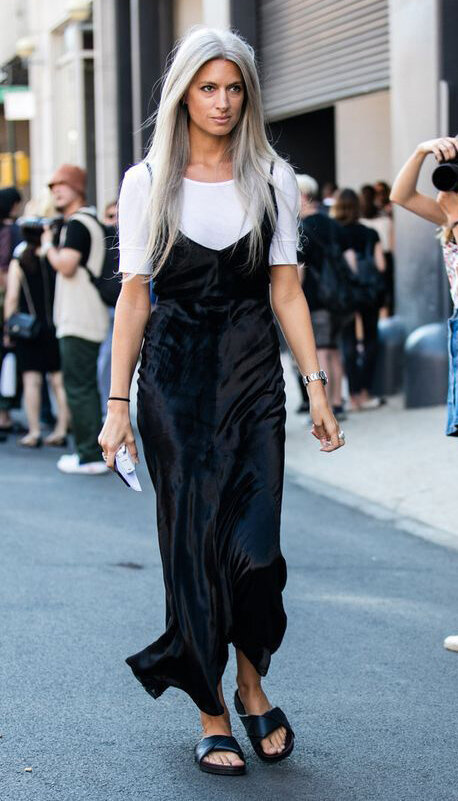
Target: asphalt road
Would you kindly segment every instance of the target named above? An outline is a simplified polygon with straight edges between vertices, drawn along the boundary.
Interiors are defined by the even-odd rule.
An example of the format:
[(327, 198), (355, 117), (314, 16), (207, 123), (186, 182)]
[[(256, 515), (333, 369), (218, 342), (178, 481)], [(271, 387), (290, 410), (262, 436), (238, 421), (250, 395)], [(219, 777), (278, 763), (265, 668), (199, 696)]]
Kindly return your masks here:
[[(0, 545), (0, 725), (1, 801), (197, 801), (208, 799), (226, 801), (406, 801), (458, 800), (457, 725), (458, 655), (443, 651), (442, 637), (458, 630), (458, 554), (411, 536), (286, 482), (283, 522), (283, 547), (290, 568), (285, 601), (290, 623), (281, 651), (275, 656), (265, 685), (273, 702), (283, 705), (297, 732), (297, 745), (292, 758), (277, 766), (265, 766), (252, 753), (237, 719), (233, 727), (248, 755), (248, 775), (236, 778), (214, 777), (200, 773), (193, 763), (193, 745), (199, 735), (198, 718), (190, 699), (172, 689), (155, 702), (133, 678), (123, 659), (153, 640), (163, 629), (163, 595), (160, 561), (154, 533), (154, 496), (142, 468), (143, 495), (130, 492), (113, 476), (92, 478), (63, 476), (55, 468), (56, 452), (24, 452), (10, 443), (0, 445), (1, 528)], [(232, 694), (235, 670), (231, 660), (226, 675), (226, 694)]]

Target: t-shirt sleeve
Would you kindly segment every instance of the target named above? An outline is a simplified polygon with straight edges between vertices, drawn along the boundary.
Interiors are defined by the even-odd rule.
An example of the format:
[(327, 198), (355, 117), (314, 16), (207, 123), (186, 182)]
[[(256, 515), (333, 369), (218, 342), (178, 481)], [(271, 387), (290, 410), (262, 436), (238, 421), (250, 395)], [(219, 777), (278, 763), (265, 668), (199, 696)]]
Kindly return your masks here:
[(375, 229), (371, 229), (371, 239), (375, 248), (375, 246), (378, 243), (376, 242), (380, 242), (380, 237), (378, 233)]
[(127, 170), (125, 174), (121, 186), (118, 204), (119, 246), (120, 272), (143, 275), (152, 275), (152, 262), (147, 257), (147, 246), (149, 235), (147, 215), (148, 204), (151, 181), (146, 165), (142, 162)]
[(91, 239), (89, 231), (84, 224), (77, 220), (71, 219), (67, 226), (62, 247), (66, 248), (70, 248), (80, 252), (81, 256), (81, 264), (86, 265), (89, 257), (91, 245)]
[(274, 170), (274, 177), (275, 192), (278, 209), (277, 223), (271, 244), (269, 256), (269, 266), (284, 264), (297, 264), (297, 236), (300, 195), (296, 178), (292, 169), (282, 164), (276, 164)]

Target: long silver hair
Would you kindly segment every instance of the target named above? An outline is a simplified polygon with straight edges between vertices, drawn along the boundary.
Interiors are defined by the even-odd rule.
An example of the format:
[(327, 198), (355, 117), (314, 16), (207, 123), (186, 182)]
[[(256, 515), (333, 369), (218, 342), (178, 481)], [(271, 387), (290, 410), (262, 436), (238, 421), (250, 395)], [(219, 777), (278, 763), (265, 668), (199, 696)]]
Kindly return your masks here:
[[(260, 86), (253, 48), (238, 35), (230, 31), (194, 27), (179, 43), (171, 55), (170, 65), (164, 76), (159, 106), (152, 120), (155, 125), (151, 146), (144, 159), (152, 165), (153, 178), (147, 209), (149, 232), (146, 257), (153, 264), (153, 278), (157, 275), (166, 261), (175, 242), (179, 237), (182, 195), (182, 181), (189, 159), (188, 111), (182, 101), (195, 75), (204, 64), (213, 59), (223, 59), (231, 61), (239, 67), (244, 84), (245, 96), (240, 119), (231, 133), (229, 146), (234, 182), (246, 214), (252, 225), (248, 240), (250, 264), (257, 264), (262, 248), (262, 221), (266, 210), (271, 224), (275, 228), (275, 209), (268, 182), (275, 184), (275, 163), (286, 164), (270, 145), (266, 136)], [(270, 179), (269, 168), (274, 161), (274, 180)]]

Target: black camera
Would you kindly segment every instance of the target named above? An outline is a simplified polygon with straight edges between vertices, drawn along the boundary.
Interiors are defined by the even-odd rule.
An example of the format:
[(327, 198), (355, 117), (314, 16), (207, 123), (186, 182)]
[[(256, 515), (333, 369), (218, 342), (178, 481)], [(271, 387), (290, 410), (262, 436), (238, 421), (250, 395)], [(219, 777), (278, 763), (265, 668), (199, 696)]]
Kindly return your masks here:
[(32, 244), (39, 244), (41, 236), (46, 226), (51, 228), (51, 229), (56, 236), (63, 222), (63, 217), (55, 217), (51, 218), (38, 216), (24, 216), (17, 219), (17, 222), (21, 229), (22, 234), (26, 242)]
[(458, 192), (458, 156), (453, 159), (437, 166), (432, 175), (432, 180), (433, 184), (438, 190), (446, 192)]

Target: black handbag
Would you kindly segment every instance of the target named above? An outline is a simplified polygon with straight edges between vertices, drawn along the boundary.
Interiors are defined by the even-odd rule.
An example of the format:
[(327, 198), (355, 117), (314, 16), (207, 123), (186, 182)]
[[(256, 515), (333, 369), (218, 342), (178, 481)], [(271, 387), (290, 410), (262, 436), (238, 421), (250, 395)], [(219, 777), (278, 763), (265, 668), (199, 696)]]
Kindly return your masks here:
[(19, 267), (21, 284), (24, 292), (28, 309), (28, 313), (24, 312), (16, 312), (11, 315), (6, 322), (6, 331), (10, 338), (28, 341), (35, 339), (40, 332), (41, 327), (40, 322), (37, 317), (35, 308), (27, 281), (26, 277)]
[(353, 285), (353, 274), (343, 254), (339, 244), (331, 231), (331, 241), (325, 244), (314, 235), (309, 237), (319, 246), (323, 254), (320, 270), (313, 265), (307, 267), (309, 279), (313, 284), (313, 290), (312, 294), (315, 299), (315, 305), (310, 306), (311, 310), (325, 309), (336, 315), (344, 317), (354, 312)]
[(376, 266), (372, 252), (371, 244), (368, 242), (364, 254), (358, 254), (358, 259), (357, 272), (354, 278), (353, 292), (354, 298), (354, 304), (356, 309), (363, 312), (368, 310), (380, 308), (383, 304), (385, 295), (385, 280), (384, 275)]

